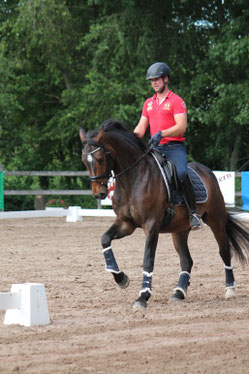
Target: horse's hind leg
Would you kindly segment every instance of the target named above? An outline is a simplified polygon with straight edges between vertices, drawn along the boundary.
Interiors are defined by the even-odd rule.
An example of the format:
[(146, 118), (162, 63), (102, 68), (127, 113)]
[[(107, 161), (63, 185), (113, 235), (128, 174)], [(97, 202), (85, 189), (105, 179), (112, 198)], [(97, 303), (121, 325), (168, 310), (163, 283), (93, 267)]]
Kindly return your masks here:
[(231, 263), (231, 254), (229, 246), (227, 233), (226, 228), (227, 217), (225, 211), (224, 217), (219, 217), (218, 218), (216, 214), (215, 217), (208, 215), (207, 217), (203, 217), (204, 222), (209, 225), (214, 235), (219, 247), (219, 253), (224, 263), (225, 271), (225, 277), (226, 291), (225, 298), (230, 298), (235, 297), (235, 280), (233, 272), (233, 267)]
[(118, 239), (126, 236), (131, 234), (135, 229), (133, 224), (116, 219), (114, 223), (103, 235), (101, 239), (101, 243), (103, 248), (102, 252), (103, 252), (106, 264), (106, 271), (111, 272), (113, 275), (116, 282), (120, 287), (120, 288), (124, 288), (128, 287), (129, 283), (129, 277), (123, 272), (119, 268), (113, 253), (111, 243), (113, 239)]
[(180, 259), (181, 272), (179, 278), (177, 286), (174, 290), (175, 292), (172, 297), (172, 300), (182, 300), (186, 298), (187, 294), (187, 289), (190, 283), (190, 275), (193, 264), (193, 261), (190, 254), (187, 242), (189, 233), (191, 231), (187, 230), (179, 233), (173, 233), (172, 236), (173, 242)]

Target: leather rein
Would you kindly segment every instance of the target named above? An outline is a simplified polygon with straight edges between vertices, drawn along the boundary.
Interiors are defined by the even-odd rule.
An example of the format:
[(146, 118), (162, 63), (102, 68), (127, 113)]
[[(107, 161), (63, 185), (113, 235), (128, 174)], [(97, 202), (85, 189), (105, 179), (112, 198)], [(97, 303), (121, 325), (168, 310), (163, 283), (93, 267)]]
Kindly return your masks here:
[(97, 148), (90, 152), (85, 153), (83, 148), (82, 153), (86, 155), (89, 162), (88, 156), (89, 157), (91, 158), (93, 154), (101, 149), (103, 149), (106, 156), (108, 167), (106, 173), (104, 174), (99, 175), (95, 176), (90, 176), (91, 183), (95, 182), (99, 183), (104, 186), (107, 187), (107, 181), (106, 183), (101, 181), (99, 181), (99, 179), (108, 178), (108, 179), (112, 176), (115, 178), (117, 178), (128, 171), (135, 167), (138, 163), (150, 153), (153, 148), (153, 146), (147, 149), (145, 153), (133, 164), (124, 169), (114, 176), (112, 175), (111, 162), (112, 161), (114, 161), (110, 153), (103, 144), (101, 144), (91, 139), (84, 141), (83, 145), (89, 145), (96, 146)]

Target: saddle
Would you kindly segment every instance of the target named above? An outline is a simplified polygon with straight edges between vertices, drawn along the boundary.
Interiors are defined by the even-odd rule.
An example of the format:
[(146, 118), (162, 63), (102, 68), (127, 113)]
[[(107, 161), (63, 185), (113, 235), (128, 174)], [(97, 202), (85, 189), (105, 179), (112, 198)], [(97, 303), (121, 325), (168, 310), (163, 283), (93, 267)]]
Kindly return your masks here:
[[(166, 188), (169, 198), (169, 202), (173, 205), (181, 206), (185, 204), (183, 197), (180, 191), (177, 176), (176, 169), (174, 163), (170, 160), (163, 154), (161, 154), (159, 150), (153, 149), (151, 153), (155, 160), (162, 174), (165, 184)], [(198, 173), (192, 168), (188, 164), (187, 168), (187, 172), (192, 182), (194, 190), (195, 197), (196, 199), (196, 203), (205, 203), (208, 197), (208, 193), (205, 185), (202, 179)]]

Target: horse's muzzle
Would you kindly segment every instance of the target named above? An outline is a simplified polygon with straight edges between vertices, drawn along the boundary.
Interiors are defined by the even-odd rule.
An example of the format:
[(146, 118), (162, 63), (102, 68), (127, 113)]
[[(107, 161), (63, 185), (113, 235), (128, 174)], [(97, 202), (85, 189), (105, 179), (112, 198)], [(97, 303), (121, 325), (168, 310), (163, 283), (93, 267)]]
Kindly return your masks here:
[(106, 193), (102, 192), (98, 192), (100, 193), (94, 194), (94, 197), (97, 199), (101, 199), (102, 200), (106, 198), (107, 196), (107, 191)]

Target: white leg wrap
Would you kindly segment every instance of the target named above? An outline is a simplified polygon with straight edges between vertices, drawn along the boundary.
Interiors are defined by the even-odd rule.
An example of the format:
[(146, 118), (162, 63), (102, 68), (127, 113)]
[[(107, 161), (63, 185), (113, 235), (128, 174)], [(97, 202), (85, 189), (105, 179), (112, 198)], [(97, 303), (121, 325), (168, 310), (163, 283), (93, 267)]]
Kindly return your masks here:
[(149, 277), (152, 277), (153, 273), (154, 272), (149, 273), (145, 271), (143, 271), (143, 275), (145, 275)]
[(234, 284), (231, 286), (225, 287), (226, 290), (231, 289), (235, 289), (235, 281)]
[(102, 249), (102, 253), (103, 253), (108, 250), (113, 248), (111, 247), (113, 246), (110, 246)]
[(152, 278), (153, 272), (149, 273), (145, 271), (143, 271), (143, 277), (142, 288), (139, 293), (139, 297), (144, 293), (149, 292), (151, 296), (152, 294), (152, 288), (151, 290), (152, 284)]
[(190, 278), (190, 274), (190, 273), (186, 271), (182, 271), (182, 273), (181, 271), (179, 275), (184, 274), (185, 274), (189, 275)]
[(233, 268), (233, 265), (229, 266), (224, 265), (224, 268), (228, 270), (233, 270), (234, 266)]
[(110, 245), (109, 247), (103, 248), (102, 252), (105, 258), (106, 264), (106, 271), (111, 272), (117, 274), (121, 273), (120, 272), (119, 268), (116, 262), (114, 255), (112, 251), (112, 247)]
[(139, 293), (139, 298), (143, 292), (144, 293), (148, 291), (150, 294), (151, 296), (152, 294), (152, 290), (149, 288), (144, 288), (140, 290)]
[(179, 278), (177, 286), (174, 290), (176, 293), (176, 291), (180, 291), (184, 296), (185, 299), (187, 296), (187, 289), (190, 283), (189, 281), (190, 279), (190, 273), (186, 271), (181, 271), (179, 275)]

